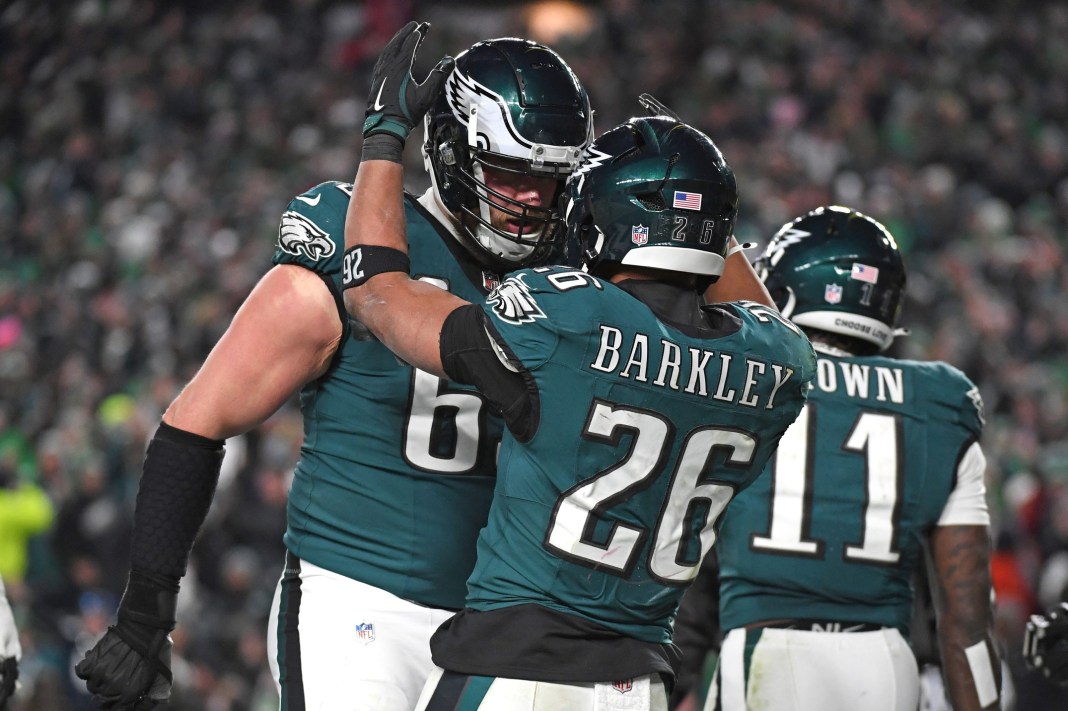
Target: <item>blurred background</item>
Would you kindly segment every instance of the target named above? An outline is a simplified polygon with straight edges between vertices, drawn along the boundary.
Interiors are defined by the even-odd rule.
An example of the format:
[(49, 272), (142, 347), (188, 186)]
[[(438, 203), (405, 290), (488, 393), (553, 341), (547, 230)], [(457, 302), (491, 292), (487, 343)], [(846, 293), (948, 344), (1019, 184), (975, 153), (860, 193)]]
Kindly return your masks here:
[[(331, 1), (10, 0), (0, 5), (0, 568), (18, 617), (24, 653), (16, 711), (86, 710), (89, 701), (71, 668), (109, 623), (124, 584), (133, 506), (144, 448), (167, 404), (196, 369), (254, 283), (268, 269), (281, 213), (291, 196), (325, 180), (351, 180), (360, 157), (360, 129), (371, 67), (381, 46), (410, 18), (433, 22), (420, 63), (459, 52), (478, 39), (516, 34), (549, 43), (573, 66), (592, 96), (598, 133), (639, 112), (636, 94), (649, 91), (714, 138), (737, 173), (743, 197), (737, 237), (763, 244), (785, 220), (824, 203), (848, 204), (884, 222), (902, 243), (909, 269), (909, 295), (901, 321), (913, 332), (894, 346), (894, 356), (950, 361), (977, 382), (985, 399), (989, 494), (994, 516), (997, 624), (1014, 691), (1006, 707), (1027, 711), (1068, 708), (1068, 697), (1023, 668), (1018, 652), (1025, 618), (1065, 597), (1068, 584), (1068, 278), (1064, 258), (1068, 227), (1068, 8), (1064, 1), (642, 0), (511, 2)], [(266, 665), (264, 638), (270, 599), (282, 565), (285, 498), (302, 431), (294, 401), (257, 431), (229, 441), (221, 484), (183, 584), (175, 646), (174, 708), (237, 711), (278, 708)], [(408, 189), (420, 192), (428, 185), (416, 147), (408, 147)]]

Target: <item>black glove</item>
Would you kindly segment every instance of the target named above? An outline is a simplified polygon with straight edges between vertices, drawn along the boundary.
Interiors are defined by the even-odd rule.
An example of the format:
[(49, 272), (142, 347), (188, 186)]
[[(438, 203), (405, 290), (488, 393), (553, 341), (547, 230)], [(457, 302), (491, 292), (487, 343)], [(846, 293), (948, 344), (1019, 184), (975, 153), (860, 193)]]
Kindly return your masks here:
[(131, 571), (128, 584), (117, 614), (118, 621), (75, 667), (76, 675), (85, 680), (88, 691), (93, 695), (93, 701), (103, 709), (118, 711), (146, 711), (169, 700), (172, 682), (170, 666), (172, 644), (168, 633), (174, 629), (178, 586), (177, 579)]
[(6, 708), (7, 701), (15, 691), (16, 683), (19, 674), (18, 663), (15, 657), (5, 657), (0, 660), (0, 709)]
[(455, 67), (453, 57), (445, 56), (422, 83), (416, 82), (411, 72), (417, 50), (430, 24), (412, 21), (400, 30), (384, 48), (373, 68), (371, 86), (363, 129), (363, 158), (387, 160), (400, 163), (405, 140), (415, 125), (426, 113), (441, 91), (445, 80)]
[(1025, 628), (1023, 655), (1029, 665), (1041, 671), (1044, 677), (1058, 684), (1068, 684), (1068, 603), (1063, 602), (1046, 616), (1032, 615)]

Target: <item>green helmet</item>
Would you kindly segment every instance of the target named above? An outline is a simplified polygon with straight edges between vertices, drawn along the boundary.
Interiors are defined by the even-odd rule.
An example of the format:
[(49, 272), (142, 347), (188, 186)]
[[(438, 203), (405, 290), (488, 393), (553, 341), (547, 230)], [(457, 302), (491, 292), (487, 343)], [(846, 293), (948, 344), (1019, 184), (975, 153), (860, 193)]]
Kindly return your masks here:
[[(566, 179), (581, 162), (584, 150), (593, 136), (592, 113), (587, 93), (569, 66), (550, 47), (514, 37), (477, 42), (456, 58), (456, 67), (425, 119), (424, 163), (439, 201), (451, 212), (467, 216), (472, 227), (462, 226), (460, 238), (467, 248), (486, 265), (501, 271), (540, 262), (563, 240), (557, 203)], [(555, 178), (559, 185), (549, 204), (534, 206), (495, 193), (486, 184), (484, 167), (519, 175)], [(491, 224), (490, 206), (506, 213), (519, 224), (519, 233), (498, 229)]]
[(863, 340), (884, 350), (892, 343), (906, 284), (906, 276), (901, 254), (893, 237), (881, 223), (857, 211), (840, 206), (818, 208), (784, 225), (771, 240), (763, 256), (756, 261), (755, 268), (783, 315), (798, 325)]
[(608, 264), (647, 267), (699, 275), (704, 283), (721, 275), (739, 206), (735, 175), (712, 140), (696, 129), (669, 116), (636, 117), (602, 134), (589, 148), (587, 159), (569, 181), (564, 201), (569, 250), (577, 250), (577, 259), (569, 260), (594, 273)]

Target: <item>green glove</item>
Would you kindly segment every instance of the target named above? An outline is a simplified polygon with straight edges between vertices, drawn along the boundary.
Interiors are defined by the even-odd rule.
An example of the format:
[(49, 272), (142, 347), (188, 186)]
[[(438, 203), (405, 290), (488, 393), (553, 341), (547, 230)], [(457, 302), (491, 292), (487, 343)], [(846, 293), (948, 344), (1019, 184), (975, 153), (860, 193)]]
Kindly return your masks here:
[(404, 144), (409, 133), (436, 100), (455, 64), (452, 57), (445, 56), (422, 82), (417, 82), (412, 75), (412, 68), (417, 50), (430, 23), (412, 21), (399, 31), (384, 48), (373, 68), (371, 86), (363, 130), (364, 141), (363, 160), (380, 159), (401, 163)]

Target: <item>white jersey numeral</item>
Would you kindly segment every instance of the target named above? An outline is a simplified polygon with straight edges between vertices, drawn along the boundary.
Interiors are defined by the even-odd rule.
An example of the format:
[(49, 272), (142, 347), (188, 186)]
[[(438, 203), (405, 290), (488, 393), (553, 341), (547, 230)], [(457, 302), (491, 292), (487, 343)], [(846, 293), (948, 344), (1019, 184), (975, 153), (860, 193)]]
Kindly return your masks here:
[[(657, 415), (595, 400), (583, 434), (588, 438), (614, 444), (628, 430), (634, 437), (627, 455), (613, 466), (581, 481), (557, 500), (546, 541), (548, 546), (564, 556), (610, 568), (625, 576), (630, 572), (650, 532), (649, 528), (615, 523), (604, 544), (591, 541), (590, 535), (597, 521), (608, 509), (625, 501), (649, 485), (652, 479), (662, 474), (673, 440), (673, 429), (668, 421)], [(756, 440), (744, 432), (711, 428), (698, 428), (688, 435), (679, 455), (668, 493), (655, 528), (649, 559), (650, 572), (658, 578), (678, 582), (691, 581), (697, 574), (701, 558), (691, 564), (684, 562), (682, 554), (695, 502), (708, 501), (706, 519), (700, 533), (700, 558), (709, 550), (715, 539), (714, 525), (733, 495), (734, 486), (698, 481), (714, 448), (723, 447), (730, 450), (728, 462), (746, 466), (755, 454)]]
[[(408, 462), (421, 469), (445, 473), (461, 473), (473, 469), (477, 462), (479, 447), (481, 410), (483, 402), (480, 396), (468, 391), (443, 391), (443, 380), (424, 371), (413, 369), (411, 406), (404, 437), (404, 455)], [(438, 456), (431, 453), (442, 448), (433, 446), (435, 436), (442, 436), (440, 427), (435, 427), (439, 415), (449, 411), (455, 425), (455, 441), (449, 456)]]
[[(404, 434), (404, 457), (413, 466), (429, 471), (455, 474), (472, 470), (477, 463), (482, 432), (482, 416), (483, 398), (472, 391), (448, 389), (447, 381), (413, 367), (409, 413)], [(446, 280), (422, 275), (419, 279), (449, 292), (449, 285)], [(456, 440), (448, 448), (436, 439), (450, 436)], [(454, 427), (444, 428), (441, 423), (448, 417)], [(437, 456), (434, 451), (450, 451), (449, 456)]]
[[(843, 554), (847, 560), (892, 564), (898, 562), (900, 555), (895, 545), (902, 464), (899, 459), (900, 424), (893, 415), (862, 411), (843, 445), (843, 450), (863, 456), (865, 464), (865, 506), (863, 514), (863, 534), (860, 542), (845, 546)], [(818, 470), (811, 447), (813, 406), (808, 404), (782, 437), (773, 460), (773, 472), (770, 529), (766, 534), (752, 536), (751, 545), (756, 550), (812, 557), (823, 557), (825, 543), (808, 537), (811, 518), (813, 477)]]

